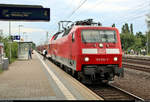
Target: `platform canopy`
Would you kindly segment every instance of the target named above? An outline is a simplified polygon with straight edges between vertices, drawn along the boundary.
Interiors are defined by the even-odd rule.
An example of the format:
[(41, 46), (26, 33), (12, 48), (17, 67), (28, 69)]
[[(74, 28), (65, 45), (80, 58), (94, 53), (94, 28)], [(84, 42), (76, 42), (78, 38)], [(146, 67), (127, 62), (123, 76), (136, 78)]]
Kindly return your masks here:
[(43, 6), (39, 5), (24, 5), (8, 4), (0, 4), (0, 20), (5, 21), (50, 21), (50, 8), (43, 8)]

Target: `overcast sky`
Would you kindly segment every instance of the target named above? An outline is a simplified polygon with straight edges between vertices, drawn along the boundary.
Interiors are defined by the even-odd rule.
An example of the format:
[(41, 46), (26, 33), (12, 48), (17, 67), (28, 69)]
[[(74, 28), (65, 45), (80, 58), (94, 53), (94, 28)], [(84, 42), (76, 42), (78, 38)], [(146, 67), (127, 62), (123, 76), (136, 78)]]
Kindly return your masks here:
[[(122, 25), (126, 22), (130, 24), (133, 23), (134, 31), (134, 33), (140, 31), (142, 31), (144, 34), (147, 29), (146, 22), (145, 23), (146, 15), (147, 14), (148, 14), (150, 10), (150, 0), (86, 0), (86, 2), (77, 10), (76, 10), (85, 0), (0, 0), (0, 4), (19, 4), (38, 5), (42, 5), (43, 7), (50, 8), (50, 22), (11, 22), (11, 28), (12, 35), (16, 35), (19, 33), (19, 29), (18, 25), (23, 25), (23, 27), (21, 27), (21, 33), (26, 32), (24, 35), (25, 39), (31, 40), (37, 44), (39, 44), (44, 43), (44, 42), (46, 38), (46, 32), (48, 32), (50, 38), (58, 29), (58, 21), (63, 20), (70, 20), (74, 21), (78, 20), (82, 20), (86, 19), (91, 18), (95, 21), (99, 21), (101, 22), (103, 26), (110, 26), (114, 23), (115, 23), (120, 32), (121, 30)], [(7, 36), (8, 33), (9, 25), (8, 21), (0, 21), (0, 27)], [(70, 18), (71, 13), (75, 10), (77, 11), (75, 12)]]

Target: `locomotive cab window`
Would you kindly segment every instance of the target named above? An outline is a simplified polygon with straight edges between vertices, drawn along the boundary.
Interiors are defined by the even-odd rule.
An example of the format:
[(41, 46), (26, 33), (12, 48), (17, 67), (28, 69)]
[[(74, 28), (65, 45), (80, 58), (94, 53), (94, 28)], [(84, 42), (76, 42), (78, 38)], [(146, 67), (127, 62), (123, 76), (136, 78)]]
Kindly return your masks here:
[(105, 42), (116, 43), (117, 42), (116, 33), (115, 31), (111, 30), (82, 30), (81, 35), (82, 33), (82, 42), (87, 42), (91, 43), (98, 42)]

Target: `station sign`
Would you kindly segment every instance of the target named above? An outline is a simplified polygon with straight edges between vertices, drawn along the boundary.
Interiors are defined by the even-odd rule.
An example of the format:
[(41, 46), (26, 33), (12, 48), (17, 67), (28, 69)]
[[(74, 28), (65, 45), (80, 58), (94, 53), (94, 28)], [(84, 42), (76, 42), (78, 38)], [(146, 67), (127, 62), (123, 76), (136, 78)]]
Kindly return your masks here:
[(11, 21), (9, 20), (14, 21), (50, 21), (50, 8), (37, 7), (31, 6), (24, 6), (18, 5), (20, 6), (16, 5), (10, 6), (5, 5), (5, 6), (0, 5), (0, 20), (5, 20), (9, 21), (7, 20)]
[(20, 40), (20, 36), (18, 35), (14, 35), (16, 36), (11, 36), (11, 40)]

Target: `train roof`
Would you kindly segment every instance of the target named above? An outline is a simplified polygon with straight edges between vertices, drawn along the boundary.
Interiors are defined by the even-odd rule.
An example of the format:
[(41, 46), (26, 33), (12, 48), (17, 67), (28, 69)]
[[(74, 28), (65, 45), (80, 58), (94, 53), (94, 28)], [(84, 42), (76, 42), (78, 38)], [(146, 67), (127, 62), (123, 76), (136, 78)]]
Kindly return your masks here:
[(72, 29), (84, 29), (85, 28), (86, 29), (91, 28), (89, 29), (95, 28), (106, 29), (110, 30), (114, 30), (118, 29), (114, 27), (110, 27), (98, 26), (86, 26), (78, 25), (74, 25), (76, 26), (72, 27)]
[(118, 30), (118, 29), (114, 27), (110, 27), (98, 26), (84, 25), (75, 25), (69, 28), (66, 28), (66, 30), (63, 30), (56, 33), (53, 35), (58, 35), (65, 32), (67, 34), (68, 33), (72, 30), (83, 29), (96, 29), (100, 28), (98, 29), (111, 30)]

